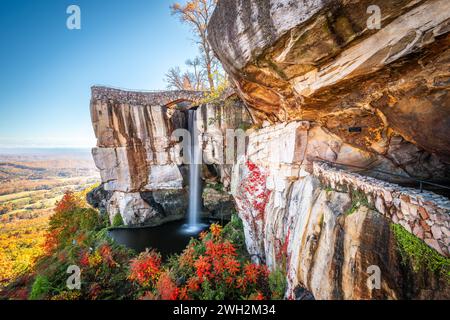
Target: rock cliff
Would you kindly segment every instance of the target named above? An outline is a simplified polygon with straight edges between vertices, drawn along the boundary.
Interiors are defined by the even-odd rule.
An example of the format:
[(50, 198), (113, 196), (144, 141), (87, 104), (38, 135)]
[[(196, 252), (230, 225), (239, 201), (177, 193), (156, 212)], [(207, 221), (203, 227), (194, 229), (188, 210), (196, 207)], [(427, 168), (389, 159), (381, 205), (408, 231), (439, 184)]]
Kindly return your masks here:
[[(186, 178), (187, 167), (183, 162), (182, 140), (174, 133), (178, 129), (187, 129), (187, 113), (188, 108), (199, 104), (204, 97), (204, 92), (181, 91), (149, 92), (130, 91), (101, 87), (92, 87), (91, 116), (98, 146), (92, 150), (95, 163), (101, 173), (102, 185), (89, 196), (90, 203), (105, 210), (112, 220), (119, 213), (126, 225), (153, 225), (183, 218), (187, 212), (188, 200), (188, 182)], [(199, 105), (197, 125), (203, 142), (204, 158), (209, 160), (204, 164), (203, 179), (212, 183), (223, 184), (225, 189), (229, 188), (232, 163), (226, 166), (221, 159), (225, 146), (226, 129), (234, 129), (241, 125), (251, 123), (250, 116), (240, 100), (232, 94), (221, 103)], [(205, 215), (229, 216), (232, 210), (233, 202), (230, 195), (223, 191), (211, 189), (206, 186), (205, 191)]]
[[(92, 154), (102, 176), (103, 186), (91, 196), (91, 202), (105, 209), (111, 217), (120, 213), (126, 224), (153, 224), (183, 217), (187, 208), (186, 166), (182, 166), (180, 141), (170, 138), (174, 130), (187, 127), (186, 108), (198, 105), (197, 116), (204, 161), (202, 176), (205, 185), (204, 206), (209, 212), (222, 215), (236, 208), (243, 221), (247, 247), (252, 259), (285, 272), (288, 282), (287, 298), (299, 298), (298, 292), (310, 291), (316, 299), (450, 299), (450, 201), (443, 185), (450, 185), (450, 139), (447, 133), (450, 128), (449, 80), (450, 68), (450, 3), (445, 0), (346, 1), (342, 0), (220, 0), (208, 27), (209, 41), (232, 79), (236, 93), (215, 104), (200, 104), (201, 92), (158, 92), (146, 93), (94, 87), (92, 91), (91, 112), (98, 143)], [(239, 130), (245, 135), (243, 152), (229, 156), (229, 150), (240, 149), (227, 136), (227, 129)], [(409, 257), (400, 230), (410, 246), (419, 245), (418, 256)], [(380, 10), (379, 29), (374, 18), (374, 8)], [(423, 258), (426, 263), (420, 267), (414, 262)]]
[[(428, 270), (418, 270), (405, 261), (399, 242), (392, 230), (397, 224), (443, 258), (448, 272), (450, 241), (450, 203), (448, 198), (426, 191), (418, 191), (417, 179), (448, 184), (450, 176), (449, 139), (447, 132), (450, 127), (449, 73), (450, 9), (448, 1), (360, 1), (221, 0), (218, 5), (208, 27), (209, 41), (232, 79), (237, 92), (249, 109), (251, 116), (265, 128), (256, 131), (250, 130), (245, 154), (240, 157), (233, 168), (231, 189), (245, 227), (247, 246), (254, 259), (285, 271), (288, 278), (288, 296), (295, 297), (298, 288), (306, 288), (318, 299), (450, 298), (449, 283), (445, 275)], [(369, 272), (374, 266), (382, 272), (380, 288), (374, 289), (367, 284)], [(380, 9), (380, 28), (372, 28), (368, 22), (373, 21), (368, 7)]]
[[(224, 0), (219, 2), (209, 25), (209, 39), (216, 53), (233, 79), (240, 97), (247, 103), (255, 118), (268, 119), (273, 123), (297, 120), (307, 120), (320, 124), (322, 128), (339, 137), (345, 142), (366, 151), (389, 156), (401, 167), (408, 161), (420, 162), (429, 157), (433, 158), (431, 167), (446, 167), (442, 170), (407, 171), (413, 175), (440, 180), (449, 180), (450, 145), (447, 132), (450, 125), (449, 81), (450, 3), (445, 0), (414, 1), (410, 0), (346, 1), (308, 1), (268, 0), (254, 1)], [(380, 29), (368, 28), (372, 16), (367, 10), (374, 5), (380, 9)], [(403, 151), (390, 154), (398, 150), (399, 144), (409, 155), (402, 158)], [(414, 148), (418, 149), (413, 157), (409, 156)]]

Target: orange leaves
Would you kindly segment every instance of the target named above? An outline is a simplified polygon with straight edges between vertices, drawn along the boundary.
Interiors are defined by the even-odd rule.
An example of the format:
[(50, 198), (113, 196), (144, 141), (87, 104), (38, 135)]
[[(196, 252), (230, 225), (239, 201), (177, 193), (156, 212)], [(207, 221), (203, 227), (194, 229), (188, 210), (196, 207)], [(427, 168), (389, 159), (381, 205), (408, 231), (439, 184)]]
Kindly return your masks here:
[(199, 279), (195, 277), (192, 277), (188, 279), (186, 288), (190, 291), (193, 292), (197, 292), (200, 288), (200, 283)]
[(174, 3), (171, 7), (171, 8), (173, 12), (181, 10), (181, 5), (178, 3)]
[(51, 231), (45, 234), (45, 240), (43, 246), (44, 251), (46, 255), (51, 255), (56, 249), (58, 245), (59, 234), (60, 234), (62, 230), (63, 229), (59, 228)]
[[(164, 300), (175, 300), (179, 297), (180, 291), (180, 290), (176, 285), (168, 272), (165, 272), (161, 274), (159, 279), (157, 283), (157, 290), (159, 293), (161, 299)], [(183, 291), (183, 294), (186, 298), (186, 293), (187, 292)]]
[(220, 236), (222, 231), (222, 226), (221, 226), (218, 224), (213, 224), (210, 226), (210, 230), (213, 236), (214, 237), (216, 238)]
[(198, 278), (202, 281), (206, 278), (208, 279), (212, 278), (211, 268), (210, 257), (204, 256), (200, 256), (194, 264)]
[[(165, 272), (174, 273), (171, 278), (182, 279), (183, 285), (179, 286), (177, 291), (173, 286), (173, 280), (169, 282), (169, 277), (160, 283), (157, 289), (158, 295), (167, 299), (177, 296), (180, 300), (220, 298), (229, 299), (238, 299), (242, 297), (249, 297), (253, 299), (263, 299), (268, 295), (268, 280), (269, 272), (267, 267), (249, 263), (244, 264), (242, 261), (246, 258), (239, 255), (236, 246), (226, 238), (227, 235), (219, 224), (213, 224), (210, 228), (210, 232), (201, 234), (201, 241), (193, 241), (185, 250), (178, 260), (179, 266)], [(177, 273), (178, 268), (185, 268), (181, 275)]]
[(183, 252), (180, 257), (179, 260), (180, 267), (184, 268), (185, 267), (192, 267), (194, 264), (195, 254), (195, 250), (194, 246), (190, 244)]
[(60, 214), (66, 212), (71, 211), (79, 207), (80, 207), (80, 203), (76, 196), (75, 196), (73, 192), (66, 192), (62, 199), (58, 202), (55, 211), (56, 214)]
[(160, 254), (153, 250), (151, 251), (146, 251), (142, 253), (135, 259), (131, 260), (130, 268), (130, 272), (129, 279), (138, 283), (142, 286), (147, 286), (154, 285), (157, 281), (160, 275), (161, 271), (161, 258)]
[(205, 239), (208, 234), (207, 232), (203, 231), (202, 231), (199, 236), (199, 239), (202, 241)]
[[(205, 253), (199, 257), (194, 263), (196, 274), (200, 283), (205, 281), (222, 282), (230, 285), (234, 282), (233, 277), (239, 273), (241, 264), (237, 259), (236, 249), (229, 241), (221, 242), (216, 237), (215, 241), (209, 240), (204, 243), (205, 249)], [(211, 230), (219, 230), (219, 228), (212, 227)]]

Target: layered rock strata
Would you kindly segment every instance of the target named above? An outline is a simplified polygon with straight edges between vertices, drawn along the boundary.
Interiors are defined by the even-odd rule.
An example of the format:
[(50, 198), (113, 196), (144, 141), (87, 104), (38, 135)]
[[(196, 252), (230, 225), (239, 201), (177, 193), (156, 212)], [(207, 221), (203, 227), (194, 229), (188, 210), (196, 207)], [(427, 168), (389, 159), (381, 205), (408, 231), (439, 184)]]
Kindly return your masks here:
[[(446, 168), (435, 174), (430, 169), (428, 173), (412, 171), (408, 173), (422, 178), (449, 181), (450, 145), (447, 132), (450, 126), (449, 81), (450, 2), (443, 0), (415, 0), (301, 1), (273, 0), (251, 1), (225, 0), (219, 2), (208, 28), (211, 45), (233, 79), (240, 97), (246, 102), (255, 118), (262, 122), (267, 119), (273, 123), (297, 120), (307, 120), (317, 123), (349, 144), (365, 151), (386, 155), (395, 149), (399, 138), (412, 144), (417, 150), (416, 161), (421, 161), (432, 155)], [(380, 29), (371, 25), (374, 19), (373, 8), (378, 8), (380, 13)]]
[[(176, 133), (176, 129), (187, 129), (187, 108), (199, 102), (204, 96), (204, 92), (178, 91), (156, 92), (140, 92), (101, 87), (92, 87), (91, 114), (94, 129), (97, 139), (97, 147), (92, 150), (93, 158), (102, 178), (102, 186), (90, 195), (90, 203), (107, 211), (111, 220), (119, 213), (126, 225), (153, 225), (184, 217), (188, 203), (186, 174), (187, 168), (183, 161), (182, 135)], [(204, 215), (229, 216), (234, 205), (231, 196), (225, 191), (229, 188), (232, 163), (226, 164), (222, 162), (222, 155), (226, 146), (225, 136), (228, 129), (234, 129), (244, 123), (251, 124), (251, 118), (239, 99), (232, 95), (220, 104), (204, 104), (197, 108), (197, 124), (200, 134), (199, 138), (202, 142), (205, 162), (203, 178), (224, 185), (224, 191), (212, 190), (207, 195)]]
[[(308, 1), (270, 0), (252, 1), (224, 0), (219, 2), (208, 27), (209, 41), (233, 81), (237, 93), (247, 106), (252, 116), (264, 128), (249, 135), (246, 154), (239, 158), (233, 170), (232, 191), (245, 226), (247, 246), (254, 259), (264, 262), (273, 268), (280, 267), (288, 273), (288, 296), (298, 291), (296, 287), (308, 289), (318, 299), (423, 298), (449, 297), (448, 283), (443, 280), (441, 275), (411, 272), (411, 267), (402, 266), (390, 225), (399, 224), (445, 258), (449, 256), (449, 203), (447, 198), (393, 184), (418, 186), (415, 179), (450, 185), (450, 140), (447, 133), (450, 128), (449, 79), (450, 3), (444, 0)], [(367, 269), (373, 265), (378, 266), (384, 275), (381, 289), (373, 290), (366, 285)]]
[[(327, 140), (317, 139), (317, 128), (305, 122), (293, 122), (265, 128), (249, 135), (247, 153), (239, 159), (233, 170), (232, 189), (239, 213), (244, 223), (247, 247), (254, 260), (286, 271), (288, 279), (288, 296), (292, 296), (298, 286), (308, 289), (318, 299), (369, 299), (448, 298), (450, 294), (448, 280), (445, 276), (424, 271), (414, 273), (411, 266), (405, 267), (395, 238), (391, 230), (391, 224), (400, 224), (442, 255), (449, 257), (450, 241), (450, 202), (447, 198), (429, 192), (406, 188), (352, 172), (337, 169), (322, 161), (312, 160), (318, 155), (325, 159), (334, 143), (330, 136)], [(364, 160), (364, 156), (349, 146), (343, 146), (346, 151), (336, 156), (345, 163), (349, 154), (353, 163)], [(381, 269), (381, 288), (374, 289), (367, 284), (372, 266)]]

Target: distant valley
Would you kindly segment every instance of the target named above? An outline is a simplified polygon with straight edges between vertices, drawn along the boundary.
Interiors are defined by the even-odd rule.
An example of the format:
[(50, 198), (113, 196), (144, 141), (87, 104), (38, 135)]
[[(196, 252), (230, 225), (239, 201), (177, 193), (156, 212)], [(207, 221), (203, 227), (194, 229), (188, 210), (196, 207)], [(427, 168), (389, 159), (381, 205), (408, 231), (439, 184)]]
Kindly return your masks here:
[(60, 200), (66, 190), (79, 191), (99, 182), (99, 174), (92, 159), (89, 149), (0, 149), (0, 284), (25, 271), (32, 263), (34, 258), (40, 254), (40, 246), (43, 242), (43, 235), (47, 226), (49, 216), (51, 215), (56, 202)]

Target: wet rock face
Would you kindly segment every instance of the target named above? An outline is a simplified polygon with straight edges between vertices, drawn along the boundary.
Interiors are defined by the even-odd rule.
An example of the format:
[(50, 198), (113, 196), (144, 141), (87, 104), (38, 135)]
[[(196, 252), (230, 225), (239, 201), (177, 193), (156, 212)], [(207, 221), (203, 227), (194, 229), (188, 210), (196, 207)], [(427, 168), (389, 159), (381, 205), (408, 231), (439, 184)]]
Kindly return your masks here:
[(233, 198), (229, 193), (222, 190), (218, 190), (208, 187), (203, 189), (203, 205), (207, 212), (209, 212), (210, 217), (217, 219), (231, 220), (231, 215), (235, 212), (235, 207)]
[(242, 130), (243, 133), (253, 122), (251, 116), (245, 107), (242, 101), (236, 95), (232, 95), (220, 103), (204, 105), (199, 108), (197, 115), (199, 130), (202, 134), (203, 148), (203, 155), (204, 163), (211, 169), (205, 168), (203, 178), (206, 180), (211, 177), (211, 173), (215, 171), (218, 179), (223, 185), (226, 190), (229, 190), (231, 181), (231, 173), (233, 165), (236, 160), (236, 156), (228, 162), (226, 157), (227, 139), (227, 132), (235, 133), (235, 130)]
[(100, 210), (102, 213), (106, 213), (107, 207), (107, 205), (109, 201), (113, 195), (113, 191), (107, 191), (104, 189), (104, 185), (103, 184), (88, 193), (86, 197), (87, 202), (95, 208)]
[[(216, 53), (233, 79), (239, 95), (250, 107), (254, 117), (262, 121), (268, 119), (272, 122), (299, 120), (309, 120), (315, 122), (347, 143), (366, 151), (385, 155), (390, 148), (392, 137), (399, 136), (430, 154), (434, 154), (446, 163), (450, 163), (450, 141), (447, 133), (450, 127), (450, 107), (448, 74), (450, 34), (450, 3), (445, 0), (411, 0), (305, 1), (271, 0), (252, 1), (224, 0), (219, 3), (208, 28), (210, 41)], [(370, 5), (377, 5), (381, 10), (381, 29), (369, 29), (366, 24), (371, 15), (366, 12)], [(360, 132), (350, 132), (353, 127), (361, 128)]]

